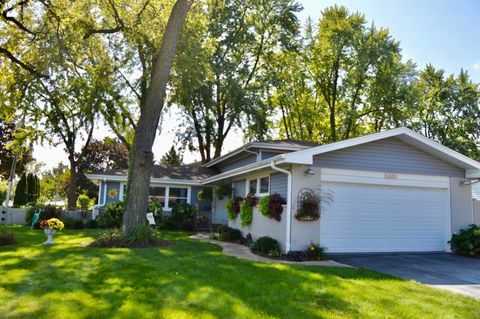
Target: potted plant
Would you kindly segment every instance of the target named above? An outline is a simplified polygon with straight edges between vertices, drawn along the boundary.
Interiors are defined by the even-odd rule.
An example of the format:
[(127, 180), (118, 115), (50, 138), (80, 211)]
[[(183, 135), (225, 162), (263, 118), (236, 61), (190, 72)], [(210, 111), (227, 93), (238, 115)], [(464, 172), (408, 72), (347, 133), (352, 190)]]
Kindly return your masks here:
[(232, 188), (230, 185), (226, 184), (222, 184), (215, 187), (215, 197), (219, 200), (224, 200), (222, 199), (226, 196), (230, 196), (232, 192)]
[(53, 236), (56, 232), (58, 230), (63, 230), (64, 228), (64, 224), (59, 219), (55, 218), (52, 218), (48, 220), (42, 220), (40, 223), (40, 228), (44, 230), (44, 232), (47, 236), (47, 241), (43, 244), (48, 245), (52, 245), (54, 244), (53, 240)]
[(297, 211), (295, 215), (295, 218), (300, 221), (314, 221), (319, 219), (322, 211), (327, 206), (333, 203), (333, 197), (330, 192), (319, 189), (318, 194), (311, 189), (307, 188), (304, 188), (299, 191), (297, 199)]

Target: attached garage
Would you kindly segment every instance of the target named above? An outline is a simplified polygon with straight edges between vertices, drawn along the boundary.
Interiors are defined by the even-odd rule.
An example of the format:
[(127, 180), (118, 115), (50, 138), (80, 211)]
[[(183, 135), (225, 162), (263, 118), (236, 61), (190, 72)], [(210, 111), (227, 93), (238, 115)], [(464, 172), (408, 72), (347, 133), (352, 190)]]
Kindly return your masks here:
[(330, 252), (402, 252), (425, 251), (445, 251), (450, 234), (449, 177), (423, 176), (419, 175), (399, 174), (323, 169), (322, 174), (322, 189), (332, 194), (333, 202), (325, 211), (322, 217), (320, 227), (320, 243)]

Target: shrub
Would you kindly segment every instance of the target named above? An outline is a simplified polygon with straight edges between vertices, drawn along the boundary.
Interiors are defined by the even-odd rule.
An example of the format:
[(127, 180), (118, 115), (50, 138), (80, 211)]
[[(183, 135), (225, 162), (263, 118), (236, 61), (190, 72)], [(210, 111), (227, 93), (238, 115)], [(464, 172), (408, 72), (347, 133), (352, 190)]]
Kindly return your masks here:
[(75, 219), (71, 217), (67, 217), (63, 219), (63, 222), (66, 229), (73, 229), (74, 227)]
[(285, 260), (290, 261), (292, 261), (303, 262), (308, 260), (308, 255), (306, 251), (289, 251), (285, 256)]
[(126, 243), (124, 234), (121, 230), (117, 229), (112, 229), (114, 230), (108, 230), (100, 234), (100, 235), (96, 240), (89, 244), (90, 247), (102, 247), (106, 248), (115, 247), (126, 247)]
[(451, 244), (451, 248), (454, 253), (466, 256), (480, 257), (480, 225), (471, 224), (467, 229), (463, 229), (459, 231), (459, 233), (453, 235), (451, 240), (448, 242)]
[(0, 181), (0, 207), (6, 199), (7, 190), (7, 186), (4, 182)]
[(269, 255), (270, 254), (279, 253), (280, 251), (280, 246), (277, 240), (274, 239), (268, 236), (258, 238), (252, 245), (251, 248), (252, 251), (260, 253)]
[(104, 211), (101, 215), (97, 217), (98, 224), (103, 228), (118, 228), (122, 225), (124, 212), (124, 204), (120, 201), (116, 201), (118, 202), (108, 203)]
[(14, 237), (13, 232), (3, 228), (1, 229), (0, 230), (0, 246), (11, 245), (15, 244), (16, 242)]
[(87, 211), (90, 209), (92, 202), (92, 200), (85, 194), (80, 194), (78, 198), (78, 202), (82, 211)]
[(269, 196), (262, 197), (259, 202), (259, 210), (264, 216), (274, 220), (281, 221), (281, 215), (283, 212), (283, 206), (287, 202), (278, 194), (276, 193)]
[(247, 199), (245, 199), (242, 203), (240, 207), (240, 218), (242, 226), (245, 227), (251, 224), (253, 217), (253, 207), (252, 207)]
[(90, 220), (87, 220), (85, 224), (86, 228), (91, 229), (93, 229), (98, 228), (98, 224), (97, 220), (93, 219), (88, 219)]
[(241, 232), (240, 230), (228, 227), (228, 226), (223, 225), (218, 228), (217, 233), (218, 231), (218, 235), (217, 239), (221, 241), (223, 241), (232, 242), (241, 240), (242, 236)]
[(135, 247), (144, 247), (153, 246), (157, 244), (159, 240), (155, 232), (150, 225), (146, 224), (137, 224), (129, 234), (126, 240), (129, 246), (130, 247), (134, 246)]
[(232, 192), (232, 188), (230, 185), (226, 184), (222, 184), (215, 187), (215, 197), (220, 200), (224, 200), (222, 199), (226, 196), (230, 196)]
[(320, 246), (319, 246), (317, 242), (313, 242), (307, 247), (306, 252), (309, 260), (311, 260), (318, 261), (327, 259), (326, 258), (325, 253), (325, 248)]
[(31, 225), (33, 216), (34, 214), (38, 209), (40, 212), (43, 206), (41, 205), (36, 204), (34, 205), (28, 206), (26, 207), (26, 211), (25, 220), (28, 225)]
[(85, 225), (84, 221), (80, 219), (75, 219), (73, 222), (73, 229), (84, 229)]
[(183, 230), (187, 230), (191, 231), (194, 227), (194, 218), (197, 211), (196, 210), (195, 206), (185, 203), (175, 205), (172, 209), (171, 216), (168, 216), (165, 221), (165, 227), (168, 229)]
[(243, 200), (243, 199), (244, 198), (236, 196), (238, 197), (233, 197), (228, 200), (225, 206), (226, 210), (227, 208), (227, 213), (228, 217), (230, 220), (234, 220), (236, 218), (240, 211), (240, 207), (241, 203)]

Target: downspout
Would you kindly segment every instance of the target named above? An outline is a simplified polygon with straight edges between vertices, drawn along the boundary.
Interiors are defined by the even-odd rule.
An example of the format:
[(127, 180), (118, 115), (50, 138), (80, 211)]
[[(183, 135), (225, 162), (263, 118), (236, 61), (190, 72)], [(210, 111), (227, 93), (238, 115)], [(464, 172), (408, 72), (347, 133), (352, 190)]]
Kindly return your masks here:
[(290, 171), (280, 168), (276, 166), (274, 161), (271, 162), (271, 167), (272, 169), (282, 173), (287, 174), (288, 181), (287, 182), (287, 200), (286, 223), (286, 239), (285, 248), (287, 254), (290, 251), (291, 247), (291, 217), (292, 195), (292, 174)]
[(261, 158), (260, 154), (262, 153), (258, 153), (250, 150), (245, 147), (244, 146), (243, 151), (244, 151), (248, 153), (250, 153), (256, 155), (256, 162), (262, 161), (261, 160)]
[(102, 200), (104, 201), (100, 202), (100, 193), (99, 195), (99, 199), (98, 204), (94, 205), (92, 212), (92, 219), (95, 219), (97, 216), (96, 211), (100, 209), (100, 207), (101, 207), (105, 206), (106, 202), (106, 198), (107, 182), (105, 175), (102, 181), (104, 185), (103, 186), (104, 189), (102, 193), (103, 197)]

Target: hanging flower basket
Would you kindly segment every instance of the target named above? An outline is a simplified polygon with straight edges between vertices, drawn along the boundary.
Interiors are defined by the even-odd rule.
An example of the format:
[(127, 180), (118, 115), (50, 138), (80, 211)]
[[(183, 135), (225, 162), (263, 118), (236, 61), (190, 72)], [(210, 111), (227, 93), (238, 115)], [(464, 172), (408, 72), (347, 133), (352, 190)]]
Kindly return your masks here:
[(295, 215), (295, 218), (300, 221), (315, 221), (320, 219), (322, 210), (325, 205), (330, 205), (333, 201), (333, 197), (331, 193), (320, 190), (319, 189), (318, 193), (308, 188), (304, 188), (299, 191), (297, 198), (297, 211)]

